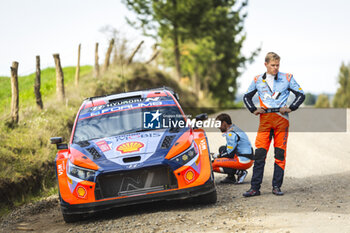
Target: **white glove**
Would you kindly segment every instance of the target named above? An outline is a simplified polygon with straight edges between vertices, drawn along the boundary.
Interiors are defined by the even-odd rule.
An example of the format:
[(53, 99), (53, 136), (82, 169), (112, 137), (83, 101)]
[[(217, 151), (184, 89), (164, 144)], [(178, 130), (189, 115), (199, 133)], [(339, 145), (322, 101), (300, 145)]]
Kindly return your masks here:
[(217, 157), (221, 154), (217, 153), (211, 153), (213, 159), (219, 158)]

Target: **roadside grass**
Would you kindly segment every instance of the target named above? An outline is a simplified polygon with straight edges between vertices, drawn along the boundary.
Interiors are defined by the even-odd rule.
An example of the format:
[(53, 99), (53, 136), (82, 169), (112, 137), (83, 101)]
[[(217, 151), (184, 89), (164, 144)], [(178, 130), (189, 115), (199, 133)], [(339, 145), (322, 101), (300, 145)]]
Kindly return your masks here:
[[(50, 137), (59, 136), (64, 138), (65, 142), (69, 141), (70, 136), (76, 114), (83, 99), (89, 97), (142, 89), (166, 86), (172, 87), (179, 93), (181, 104), (185, 106), (191, 106), (195, 108), (200, 104), (196, 95), (184, 89), (168, 75), (154, 68), (150, 68), (140, 64), (135, 64), (126, 68), (114, 67), (107, 73), (96, 79), (92, 77), (91, 71), (91, 67), (85, 67), (81, 73), (82, 77), (79, 88), (68, 84), (73, 82), (75, 67), (70, 67), (64, 68), (66, 95), (66, 101), (62, 104), (54, 97), (55, 89), (55, 71), (51, 68), (47, 69), (42, 76), (51, 79), (51, 83), (46, 82), (42, 91), (44, 102), (44, 109), (41, 111), (35, 106), (33, 93), (32, 89), (33, 85), (34, 74), (24, 77), (28, 80), (22, 82), (22, 99), (27, 105), (22, 106), (19, 113), (20, 119), (18, 125), (14, 127), (10, 127), (6, 121), (0, 121), (0, 179), (9, 179), (13, 182), (20, 177), (31, 175), (32, 171), (39, 168), (45, 161), (54, 161), (57, 150), (55, 146), (50, 144)], [(4, 111), (0, 116), (4, 118)]]
[[(85, 66), (81, 68), (81, 73), (80, 91), (73, 85), (75, 72), (75, 67), (69, 67), (63, 68), (65, 83), (66, 99), (65, 103), (59, 103), (55, 97), (56, 76), (54, 68), (48, 68), (42, 71), (42, 80), (41, 91), (45, 108), (41, 111), (36, 106), (33, 88), (35, 74), (22, 77), (19, 78), (20, 90), (20, 99), (19, 124), (13, 128), (8, 126), (8, 121), (9, 116), (7, 111), (0, 112), (2, 120), (0, 123), (0, 179), (5, 178), (13, 181), (22, 176), (29, 176), (33, 170), (39, 168), (44, 161), (54, 161), (56, 149), (49, 141), (50, 137), (57, 136), (61, 136), (68, 141), (75, 115), (83, 98), (80, 94), (85, 92), (87, 96), (90, 94), (86, 86), (92, 79), (91, 74), (92, 66)], [(7, 101), (10, 105), (11, 98), (11, 94), (1, 89), (2, 105)]]
[[(20, 108), (31, 106), (35, 106), (34, 84), (36, 75), (34, 72), (33, 74), (18, 77), (19, 98), (19, 102)], [(55, 68), (46, 68), (41, 71), (41, 89), (40, 89), (43, 100), (43, 104), (45, 105), (46, 100), (51, 97), (55, 93), (56, 89), (56, 73)], [(11, 81), (10, 77), (0, 77), (0, 114), (6, 113), (10, 113), (11, 103)], [(73, 83), (75, 75), (75, 67), (65, 67), (63, 69), (65, 86), (70, 85)], [(80, 76), (82, 77), (92, 72), (92, 66), (81, 66), (80, 69)]]
[[(53, 161), (55, 160), (57, 150), (55, 146), (50, 144), (50, 138), (56, 136), (63, 137), (65, 143), (69, 141), (70, 136), (76, 114), (83, 100), (88, 97), (156, 87), (167, 86), (174, 88), (180, 94), (180, 103), (196, 108), (200, 104), (195, 94), (183, 88), (173, 79), (168, 75), (154, 68), (145, 66), (141, 64), (134, 64), (127, 67), (114, 67), (97, 79), (91, 75), (92, 67), (87, 66), (81, 69), (81, 81), (78, 89), (73, 85), (75, 69), (74, 67), (67, 67), (63, 69), (65, 78), (66, 101), (60, 103), (55, 97), (55, 71), (52, 67), (42, 71), (42, 86), (41, 91), (44, 101), (44, 110), (39, 110), (36, 106), (33, 92), (34, 80), (34, 74), (20, 78), (20, 121), (15, 127), (9, 126), (6, 120), (0, 120), (0, 195), (1, 193), (1, 182), (5, 181), (9, 184), (14, 184), (24, 177), (33, 177), (38, 179), (39, 184), (34, 184), (34, 181), (26, 183), (27, 187), (16, 186), (19, 190), (11, 190), (9, 204), (0, 203), (0, 209), (2, 213), (7, 213), (6, 209), (23, 204), (36, 198), (40, 199), (45, 191), (57, 193)], [(11, 96), (4, 87), (0, 91), (0, 105), (9, 105)], [(1, 108), (0, 113), (0, 119), (6, 119), (7, 109)], [(0, 78), (0, 85), (10, 81), (5, 78)], [(42, 167), (47, 162), (51, 163), (49, 168)]]
[(49, 187), (45, 187), (34, 193), (28, 193), (27, 195), (23, 195), (14, 200), (12, 205), (11, 206), (7, 205), (0, 206), (0, 216), (0, 220), (2, 216), (5, 216), (11, 212), (13, 208), (18, 207), (19, 207), (25, 204), (37, 202), (45, 198), (49, 197), (53, 195), (58, 194), (58, 190), (57, 185), (52, 185)]
[(23, 196), (14, 202), (14, 207), (17, 207), (27, 203), (30, 203), (39, 201), (44, 198), (49, 197), (53, 195), (57, 195), (58, 193), (58, 189), (57, 185), (53, 184), (49, 185), (51, 186), (45, 187), (34, 193), (30, 193), (27, 195)]
[(6, 178), (14, 180), (22, 176), (30, 175), (32, 170), (40, 167), (42, 163), (48, 160), (53, 161), (57, 150), (49, 142), (50, 137), (59, 135), (63, 137), (67, 140), (69, 136), (74, 117), (77, 110), (75, 106), (63, 107), (62, 108), (51, 106), (39, 112), (36, 108), (27, 109), (23, 120), (19, 122), (19, 125), (12, 129), (8, 127), (5, 122), (2, 122), (0, 126), (0, 136), (2, 139), (0, 142), (0, 178)]

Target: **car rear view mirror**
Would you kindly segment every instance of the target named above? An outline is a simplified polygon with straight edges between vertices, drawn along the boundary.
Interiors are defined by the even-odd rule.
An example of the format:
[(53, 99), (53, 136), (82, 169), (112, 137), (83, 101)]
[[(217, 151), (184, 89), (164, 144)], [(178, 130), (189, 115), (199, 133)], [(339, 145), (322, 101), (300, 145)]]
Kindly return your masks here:
[(64, 149), (68, 149), (68, 144), (62, 143), (63, 141), (62, 137), (52, 137), (51, 139), (50, 137), (51, 144), (56, 144), (57, 149), (60, 150)]
[(51, 139), (50, 137), (51, 144), (55, 144), (62, 143), (63, 140), (62, 137), (52, 137)]
[(203, 121), (208, 119), (208, 117), (207, 113), (202, 113), (196, 116), (196, 121)]

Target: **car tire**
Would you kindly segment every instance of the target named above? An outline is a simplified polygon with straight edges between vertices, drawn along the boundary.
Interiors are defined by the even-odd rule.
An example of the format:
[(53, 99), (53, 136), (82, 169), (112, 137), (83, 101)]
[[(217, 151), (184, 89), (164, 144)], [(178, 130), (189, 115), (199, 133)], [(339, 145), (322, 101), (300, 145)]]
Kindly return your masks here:
[(215, 190), (211, 192), (200, 196), (196, 198), (195, 199), (197, 203), (204, 204), (215, 204), (217, 201), (217, 191)]
[(64, 221), (67, 223), (73, 223), (81, 220), (82, 218), (82, 216), (78, 214), (68, 214), (62, 213)]

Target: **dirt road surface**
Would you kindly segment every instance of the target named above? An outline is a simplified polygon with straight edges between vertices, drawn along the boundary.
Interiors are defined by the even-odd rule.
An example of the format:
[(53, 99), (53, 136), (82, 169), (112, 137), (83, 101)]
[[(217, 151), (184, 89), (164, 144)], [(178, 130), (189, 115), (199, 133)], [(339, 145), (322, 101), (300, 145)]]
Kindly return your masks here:
[[(284, 183), (282, 189), (286, 194), (282, 196), (274, 196), (271, 192), (271, 188), (273, 165), (273, 148), (271, 147), (268, 155), (264, 179), (261, 190), (262, 196), (247, 198), (243, 198), (242, 193), (250, 188), (251, 168), (245, 183), (241, 185), (223, 185), (219, 183), (225, 176), (220, 174), (215, 175), (218, 194), (218, 202), (214, 205), (195, 205), (190, 203), (176, 202), (162, 202), (121, 208), (99, 213), (81, 222), (70, 224), (64, 223), (58, 204), (57, 196), (53, 196), (38, 203), (27, 205), (14, 211), (10, 215), (3, 219), (0, 225), (0, 232), (21, 232), (25, 231), (44, 232), (299, 232), (350, 232), (350, 132), (348, 123), (347, 132), (339, 133), (290, 133), (287, 151), (287, 163)], [(214, 151), (225, 142), (220, 133), (208, 133), (210, 144), (210, 149)], [(253, 143), (257, 133), (247, 133)], [(346, 121), (349, 122), (349, 109)]]

